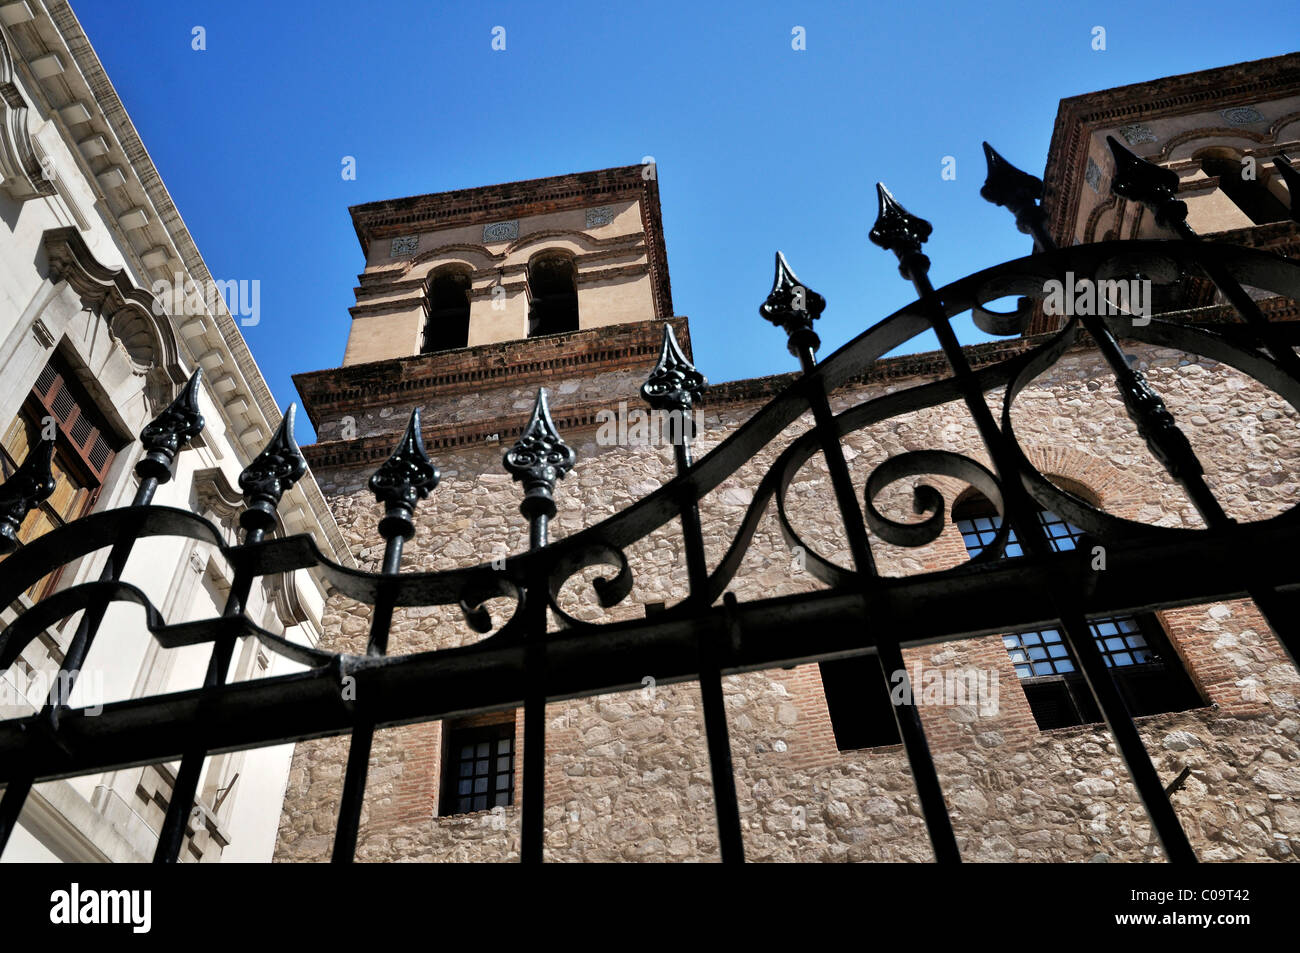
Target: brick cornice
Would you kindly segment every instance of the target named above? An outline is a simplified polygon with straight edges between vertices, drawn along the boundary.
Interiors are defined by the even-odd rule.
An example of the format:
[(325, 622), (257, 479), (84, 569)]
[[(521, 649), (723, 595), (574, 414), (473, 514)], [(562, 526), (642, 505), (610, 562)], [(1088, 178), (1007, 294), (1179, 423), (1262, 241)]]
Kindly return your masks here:
[[(641, 321), (532, 338), (486, 344), (450, 351), (405, 357), (298, 374), (292, 377), (314, 426), (321, 427), (321, 420), (335, 413), (348, 413), (367, 406), (404, 402), (433, 401), (489, 388), (522, 387), (546, 383), (558, 378), (590, 375), (633, 366), (649, 367), (657, 359), (662, 339), (662, 322)], [(682, 315), (669, 320), (688, 358), (691, 353), (688, 319)]]
[[(509, 417), (423, 427), (425, 446), (431, 452), (480, 446), (507, 447), (521, 433), (528, 420), (527, 412)], [(324, 442), (301, 448), (311, 465), (317, 469), (376, 466), (391, 454), (395, 434), (383, 434)], [(735, 407), (769, 400), (789, 386), (799, 375), (795, 372), (731, 381), (707, 388), (704, 408)], [(849, 381), (854, 385), (877, 383), (913, 377), (949, 374), (950, 368), (942, 350), (885, 358), (873, 364), (867, 372)], [(555, 423), (562, 435), (598, 426), (596, 415), (603, 410), (617, 410), (618, 400), (608, 399), (552, 407)], [(981, 367), (1008, 359), (1045, 341), (1045, 336), (1000, 340), (969, 346), (964, 349), (973, 367)], [(489, 436), (497, 438), (488, 445)], [(685, 347), (690, 342), (680, 339)]]
[(1145, 118), (1178, 116), (1214, 109), (1256, 104), (1262, 97), (1279, 98), (1300, 93), (1300, 52), (1108, 89), (1060, 100), (1044, 177), (1044, 205), (1048, 209), (1051, 232), (1060, 244), (1069, 245), (1075, 228), (1087, 154), (1087, 144), (1095, 130)]

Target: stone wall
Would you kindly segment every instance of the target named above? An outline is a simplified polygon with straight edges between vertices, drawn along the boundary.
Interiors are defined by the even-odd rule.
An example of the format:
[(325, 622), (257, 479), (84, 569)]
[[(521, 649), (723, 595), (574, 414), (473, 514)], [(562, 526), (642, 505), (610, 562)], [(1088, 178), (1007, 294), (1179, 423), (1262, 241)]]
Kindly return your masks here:
[[(1108, 733), (1102, 725), (1039, 731), (1000, 638), (990, 637), (907, 650), (904, 658), (941, 670), (997, 673), (996, 713), (971, 704), (926, 705), (921, 710), (964, 857), (971, 860), (1149, 860), (1161, 856)], [(1143, 736), (1166, 783), (1190, 766), (1192, 773), (1172, 801), (1203, 860), (1295, 860), (1300, 852), (1300, 678), (1250, 602), (1230, 602), (1161, 613), (1162, 621), (1206, 703), (1200, 708), (1138, 719)], [(723, 679), (748, 860), (927, 860), (931, 850), (901, 746), (838, 752), (816, 664)], [(549, 705), (546, 792), (547, 860), (716, 860), (718, 849), (697, 685), (647, 685), (644, 690)], [(1013, 418), (1021, 444), (1042, 472), (1081, 484), (1115, 515), (1168, 526), (1199, 526), (1196, 513), (1135, 434), (1098, 359), (1074, 350), (1020, 396)], [(1300, 497), (1295, 409), (1225, 366), (1174, 351), (1143, 347), (1133, 351), (1188, 433), (1229, 513), (1244, 520), (1275, 514)], [(503, 811), (436, 818), (442, 738), (439, 723), (383, 731), (376, 739), (357, 858), (368, 861), (511, 860), (518, 858), (519, 802)], [(527, 533), (517, 509), (520, 491), (501, 470), (499, 446), (439, 451), (444, 482), (419, 509), (420, 532), (407, 549), (406, 569), (434, 570), (473, 564), (525, 548)], [(556, 539), (601, 521), (672, 477), (671, 447), (602, 447), (590, 429), (563, 434), (578, 453), (578, 466), (557, 489)], [(295, 752), (276, 856), (283, 861), (326, 860), (329, 853), (348, 740), (337, 738), (300, 744)], [(904, 450), (942, 447), (987, 461), (963, 406), (949, 405), (899, 417), (844, 438), (856, 485), (880, 462)], [(637, 583), (627, 601), (607, 612), (573, 579), (561, 594), (567, 611), (589, 621), (638, 617), (647, 602), (675, 603), (686, 593), (686, 569), (673, 532), (665, 527), (629, 549)], [(808, 591), (821, 585), (801, 570), (768, 513), (732, 587), (741, 600)], [(702, 510), (710, 566), (726, 551), (761, 473), (809, 420), (805, 417), (705, 499)], [(316, 472), (363, 567), (376, 570), (383, 546), (374, 529), (380, 512), (364, 485), (370, 470), (338, 468)], [(847, 545), (831, 499), (825, 468), (814, 457), (792, 485), (789, 501), (793, 524), (818, 552), (847, 565)], [(453, 612), (439, 608), (399, 611), (389, 649), (394, 654), (465, 644), (478, 639)], [(878, 544), (880, 571), (895, 576), (951, 566), (966, 558), (959, 534), (950, 524), (936, 543), (912, 551)], [(365, 645), (369, 609), (331, 598), (324, 623), (334, 649), (357, 652)], [(701, 455), (762, 405), (741, 400), (707, 406)], [(856, 387), (836, 396), (836, 409), (922, 378)], [(881, 496), (881, 508), (905, 519), (911, 491), (900, 484)], [(950, 506), (962, 485), (935, 477)], [(515, 712), (518, 751), (522, 751), (522, 712)]]

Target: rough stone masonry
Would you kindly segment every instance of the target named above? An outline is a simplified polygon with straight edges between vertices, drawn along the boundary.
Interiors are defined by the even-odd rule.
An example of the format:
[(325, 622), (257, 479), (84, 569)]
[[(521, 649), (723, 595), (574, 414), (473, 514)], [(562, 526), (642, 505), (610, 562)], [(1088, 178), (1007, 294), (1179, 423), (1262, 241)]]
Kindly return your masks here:
[[(994, 636), (907, 651), (907, 663), (942, 669), (996, 668), (1001, 689), (997, 715), (969, 705), (924, 706), (922, 714), (964, 859), (978, 861), (1149, 861), (1162, 856), (1104, 725), (1039, 731), (1001, 639)], [(1300, 850), (1300, 679), (1251, 602), (1227, 602), (1162, 612), (1161, 620), (1205, 702), (1192, 710), (1137, 719), (1147, 746), (1165, 783), (1192, 769), (1172, 800), (1199, 856), (1206, 860), (1296, 860)], [(815, 664), (723, 679), (747, 859), (782, 861), (925, 861), (931, 856), (902, 747), (838, 751)], [(549, 706), (545, 852), (547, 861), (714, 861), (719, 853), (697, 687), (648, 684), (645, 689)], [(1076, 348), (1020, 395), (1013, 416), (1019, 441), (1041, 472), (1089, 491), (1107, 512), (1148, 523), (1195, 527), (1200, 518), (1146, 449), (1125, 415), (1108, 372), (1092, 352)], [(1237, 372), (1208, 359), (1145, 345), (1129, 349), (1189, 436), (1229, 514), (1243, 521), (1274, 515), (1299, 496), (1297, 412), (1278, 397)], [(519, 858), (519, 799), (505, 810), (438, 817), (442, 725), (432, 722), (378, 733), (356, 856), (363, 861), (507, 861)], [(480, 563), (525, 548), (527, 529), (517, 512), (518, 490), (500, 468), (500, 445), (480, 444), (434, 451), (444, 482), (417, 512), (420, 530), (408, 548), (407, 569), (434, 570)], [(599, 446), (590, 426), (562, 431), (579, 456), (576, 470), (557, 487), (556, 539), (600, 521), (672, 478), (671, 447)], [(343, 736), (297, 745), (276, 850), (280, 862), (328, 859), (348, 742)], [(924, 448), (950, 449), (987, 462), (965, 408), (956, 403), (896, 418), (844, 438), (856, 486), (889, 455)], [(566, 611), (588, 621), (634, 617), (650, 602), (674, 603), (687, 593), (684, 561), (671, 523), (628, 551), (637, 586), (622, 605), (602, 611), (577, 577), (561, 593)], [(379, 568), (378, 507), (364, 485), (372, 466), (317, 465), (316, 474), (353, 549), (371, 571)], [(732, 587), (741, 600), (812, 590), (820, 585), (792, 559), (769, 512)], [(710, 565), (725, 552), (759, 478), (790, 438), (812, 422), (800, 420), (701, 504)], [(844, 565), (849, 558), (824, 469), (816, 456), (803, 468), (790, 493), (791, 519), (811, 546)], [(477, 638), (454, 611), (399, 609), (390, 645), (393, 654), (465, 644)], [(782, 380), (726, 384), (710, 395), (698, 449), (701, 456), (747, 419)], [(933, 354), (882, 361), (868, 379), (834, 395), (835, 409), (942, 374)], [(936, 542), (913, 551), (876, 543), (881, 572), (896, 576), (952, 566), (967, 558), (960, 536), (950, 523)], [(329, 650), (363, 650), (370, 609), (335, 596), (328, 605)], [(878, 501), (887, 514), (907, 519), (910, 486), (899, 484)], [(585, 385), (578, 374), (549, 382), (560, 420), (567, 395)], [(631, 376), (611, 382), (607, 400), (636, 400)], [(962, 484), (926, 477), (952, 503)], [(517, 752), (522, 750), (522, 711), (516, 713)]]

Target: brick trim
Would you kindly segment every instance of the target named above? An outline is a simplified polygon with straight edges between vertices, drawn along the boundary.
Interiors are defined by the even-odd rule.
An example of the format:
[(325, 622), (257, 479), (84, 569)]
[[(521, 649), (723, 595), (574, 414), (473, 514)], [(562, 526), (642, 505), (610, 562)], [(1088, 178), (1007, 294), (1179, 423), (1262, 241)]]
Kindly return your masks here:
[(1095, 130), (1142, 117), (1187, 115), (1210, 108), (1218, 110), (1257, 103), (1263, 93), (1275, 99), (1300, 94), (1300, 52), (1104, 90), (1061, 100), (1048, 153), (1048, 161), (1044, 174), (1044, 204), (1049, 216), (1049, 228), (1059, 244), (1069, 245), (1077, 223), (1078, 205), (1076, 198), (1081, 192), (1087, 156), (1087, 144)]
[[(662, 341), (662, 323), (654, 320), (584, 329), (560, 334), (479, 345), (447, 352), (416, 355), (293, 375), (293, 379), (313, 424), (319, 428), (321, 417), (397, 400), (429, 400), (481, 390), (485, 386), (520, 386), (547, 382), (581, 368), (583, 375), (654, 363)], [(687, 356), (691, 354), (688, 319), (683, 315), (668, 320)]]

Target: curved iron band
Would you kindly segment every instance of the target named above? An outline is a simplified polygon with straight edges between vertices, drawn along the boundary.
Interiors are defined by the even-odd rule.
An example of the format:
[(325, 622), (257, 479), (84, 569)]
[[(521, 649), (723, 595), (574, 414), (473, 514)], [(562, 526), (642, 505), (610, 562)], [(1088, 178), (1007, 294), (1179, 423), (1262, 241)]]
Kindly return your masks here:
[[(784, 390), (688, 471), (618, 514), (548, 547), (508, 558), (500, 571), (484, 565), (434, 573), (403, 574), (395, 579), (342, 567), (324, 557), (309, 536), (298, 536), (239, 547), (225, 547), (215, 526), (189, 512), (163, 507), (129, 508), (92, 515), (43, 535), (24, 548), (22, 560), (9, 560), (0, 572), (0, 604), (5, 604), (56, 567), (111, 543), (119, 533), (185, 536), (213, 543), (234, 565), (261, 574), (315, 566), (340, 593), (372, 605), (382, 584), (398, 606), (458, 603), (478, 632), (490, 623), (482, 603), (494, 596), (518, 597), (521, 586), (543, 573), (554, 596), (568, 576), (554, 577), (556, 567), (570, 568), (570, 573), (598, 562), (619, 566), (617, 577), (597, 587), (602, 604), (625, 597), (632, 582), (622, 549), (675, 518), (684, 493), (700, 501), (808, 409), (807, 388), (834, 390), (864, 372), (874, 361), (930, 327), (915, 301), (874, 325)], [(952, 317), (994, 298), (1006, 288), (1031, 288), (1040, 278), (1044, 284), (1068, 264), (1087, 275), (1112, 262), (1214, 257), (1246, 283), (1300, 299), (1300, 265), (1265, 252), (1220, 245), (1147, 240), (1079, 246), (1005, 263), (959, 280), (935, 292), (947, 316)], [(1153, 321), (1146, 328), (1110, 321), (1125, 336), (1165, 343), (1195, 352), (1198, 345), (1209, 348), (1206, 353), (1257, 378), (1300, 407), (1297, 383), (1261, 354), (1236, 347), (1214, 334)], [(1027, 487), (1035, 498), (1093, 533), (1195, 534), (1203, 530), (1144, 526), (1106, 514), (1056, 488), (1032, 467), (1017, 446)], [(1007, 383), (1004, 425), (1015, 395), (1072, 344), (1078, 327), (1073, 322), (1051, 340), (1027, 353), (981, 370), (977, 376), (984, 391)], [(835, 417), (840, 435), (881, 419), (958, 398), (958, 388), (949, 379), (870, 400)], [(742, 533), (710, 579), (709, 594), (715, 600), (734, 573), (772, 491), (769, 472), (742, 525)], [(815, 452), (815, 436), (804, 434), (782, 455), (779, 473), (783, 535), (802, 546), (784, 514), (783, 497), (796, 469)], [(847, 584), (854, 576), (805, 548), (813, 574), (832, 585)], [(1295, 508), (1273, 519), (1295, 518)], [(505, 635), (515, 621), (514, 616), (497, 635)]]
[[(120, 538), (179, 537), (206, 542), (216, 548), (236, 571), (244, 570), (256, 576), (302, 569), (318, 568), (326, 580), (346, 596), (373, 605), (382, 585), (397, 589), (397, 605), (461, 604), (462, 612), (475, 613), (486, 599), (498, 596), (518, 596), (518, 590), (505, 576), (487, 566), (436, 573), (409, 574), (398, 580), (341, 566), (325, 558), (310, 536), (300, 535), (240, 546), (227, 546), (220, 530), (209, 521), (189, 511), (160, 506), (128, 507), (91, 514), (56, 528), (32, 541), (0, 567), (0, 605), (12, 604), (20, 594), (48, 574), (73, 561), (112, 544)], [(14, 627), (17, 621), (0, 631), (0, 653)], [(45, 625), (53, 624), (64, 616), (53, 616)], [(50, 596), (37, 605), (52, 601)]]
[(601, 608), (611, 608), (626, 598), (633, 586), (634, 578), (626, 556), (622, 550), (596, 540), (582, 549), (571, 549), (560, 556), (553, 565), (547, 584), (549, 605), (565, 627), (580, 628), (591, 624), (575, 618), (561, 608), (558, 599), (560, 590), (568, 579), (583, 569), (598, 565), (607, 565), (615, 567), (617, 571), (613, 577), (597, 577), (591, 582)]
[[(1221, 245), (1154, 240), (1105, 242), (1031, 256), (986, 269), (937, 290), (936, 295), (949, 318), (1011, 293), (1042, 298), (1045, 284), (1059, 275), (1063, 265), (1084, 276), (1100, 273), (1112, 277), (1136, 267), (1164, 283), (1182, 273), (1173, 261), (1215, 258), (1246, 283), (1300, 300), (1300, 264), (1257, 250)], [(805, 388), (822, 386), (832, 390), (850, 381), (878, 358), (930, 327), (919, 311), (920, 302), (913, 302), (886, 318), (830, 356), (811, 374), (795, 382), (697, 464), (686, 478), (681, 477), (608, 520), (551, 547), (577, 546), (600, 533), (602, 546), (625, 546), (623, 518), (673, 493), (682, 481), (691, 484), (698, 501), (735, 470), (717, 471), (731, 450), (748, 444), (759, 426), (768, 441), (791, 422), (789, 400), (801, 396)], [(789, 544), (802, 546), (809, 570), (821, 581), (834, 586), (850, 584), (856, 574), (830, 562), (806, 545), (793, 529), (784, 507), (784, 495), (795, 473), (818, 449), (815, 435), (807, 432), (792, 443), (762, 480), (730, 548), (709, 580), (708, 599), (716, 600), (736, 573), (768, 502), (777, 494), (782, 533)], [(1105, 318), (1116, 334), (1206, 355), (1252, 376), (1300, 409), (1300, 387), (1264, 354), (1242, 348), (1214, 333), (1155, 320), (1145, 326), (1132, 325), (1127, 315)], [(1189, 538), (1206, 530), (1148, 526), (1102, 512), (1048, 482), (1021, 453), (1025, 482), (1035, 499), (1093, 533), (1124, 539), (1140, 534)], [(870, 400), (836, 416), (840, 436), (892, 416), (960, 399), (959, 387), (950, 378)], [(1075, 340), (1078, 325), (1073, 323), (1028, 352), (975, 372), (980, 386), (985, 392), (1021, 379), (1016, 391), (1056, 361)], [(999, 557), (1006, 538), (1002, 532), (976, 559), (991, 560)], [(1024, 325), (1007, 324), (995, 330), (1003, 334), (1020, 333)], [(1296, 519), (1294, 508), (1272, 519)], [(768, 419), (779, 406), (783, 412)]]
[(0, 565), (0, 605), (10, 605), (25, 591), (49, 573), (96, 550), (110, 546), (120, 538), (170, 536), (195, 539), (224, 549), (221, 531), (210, 522), (188, 511), (162, 506), (128, 507), (87, 515), (37, 537)]
[[(871, 529), (889, 543), (907, 547), (925, 546), (939, 537), (945, 524), (944, 498), (941, 492), (929, 484), (919, 484), (914, 489), (914, 512), (927, 518), (917, 523), (901, 523), (888, 519), (875, 508), (874, 500), (885, 487), (901, 479), (929, 474), (938, 474), (959, 479), (983, 493), (995, 507), (1000, 517), (1004, 512), (1001, 484), (990, 470), (971, 458), (946, 450), (907, 451), (889, 458), (876, 467), (867, 478), (865, 489), (865, 518)], [(994, 555), (990, 557), (990, 547), (984, 546), (976, 559), (989, 561), (1001, 552), (1009, 527), (1000, 527), (997, 538), (1002, 541)]]
[(145, 623), (153, 638), (164, 648), (169, 649), (212, 642), (224, 636), (234, 638), (253, 636), (277, 654), (312, 668), (330, 665), (336, 658), (335, 654), (296, 644), (259, 627), (243, 616), (217, 617), (169, 625), (142, 590), (128, 583), (105, 581), (81, 584), (56, 592), (19, 616), (0, 636), (0, 671), (8, 668), (17, 658), (21, 651), (47, 627), (76, 612), (98, 603), (131, 603), (144, 608), (146, 618)]
[[(793, 527), (786, 509), (785, 495), (797, 472), (821, 448), (816, 432), (809, 431), (801, 435), (781, 454), (760, 483), (738, 533), (709, 581), (709, 601), (716, 600), (737, 572), (768, 502), (776, 494), (780, 526), (787, 545), (801, 547), (806, 557), (806, 567), (821, 581), (835, 587), (851, 585), (857, 578), (856, 572), (827, 560), (806, 544)], [(838, 414), (834, 419), (839, 438), (904, 413), (926, 409), (961, 399), (960, 386), (954, 377), (943, 379), (870, 399)], [(1059, 334), (1027, 353), (975, 371), (976, 382), (984, 392), (1006, 385), (1035, 354), (1052, 349), (1063, 335)], [(971, 478), (983, 480), (994, 493), (989, 497), (1001, 514), (1001, 491), (993, 474), (981, 465), (968, 459)], [(994, 540), (971, 562), (992, 562), (1001, 556), (1010, 526), (1001, 526)], [(907, 309), (885, 321), (904, 317)], [(869, 505), (866, 512), (870, 514), (875, 508)]]
[[(732, 544), (709, 580), (709, 601), (716, 600), (737, 572), (768, 502), (776, 494), (781, 531), (788, 544), (801, 547), (813, 576), (832, 586), (849, 585), (857, 574), (829, 561), (806, 544), (790, 524), (784, 498), (795, 474), (819, 449), (815, 434), (805, 433), (785, 450), (762, 480)], [(1241, 347), (1212, 332), (1155, 320), (1142, 327), (1123, 314), (1104, 318), (1114, 334), (1210, 357), (1253, 377), (1300, 409), (1300, 385), (1270, 358)], [(1011, 293), (1042, 297), (1044, 283), (1059, 272), (1050, 255), (1037, 255), (972, 275), (937, 292), (949, 317)], [(1016, 444), (1026, 489), (1043, 506), (1066, 517), (1090, 533), (1120, 540), (1145, 535), (1189, 538), (1206, 530), (1151, 526), (1111, 515), (1056, 487), (1035, 469)], [(1022, 355), (977, 371), (975, 376), (983, 392), (1015, 382), (1004, 402), (1004, 425), (1014, 440), (1007, 409), (1023, 387), (1056, 362), (1075, 341), (1079, 326), (1073, 320), (1047, 342)], [(1119, 275), (1125, 262), (1167, 281), (1177, 276), (1163, 263), (1189, 249), (1176, 242), (1105, 243), (1066, 249), (1093, 271)], [(835, 417), (840, 436), (894, 416), (961, 398), (952, 378), (871, 399)], [(1242, 252), (1241, 261), (1228, 264), (1248, 283), (1300, 299), (1300, 270), (1295, 263), (1258, 251), (1227, 246), (1195, 247), (1193, 259), (1218, 251)], [(866, 516), (873, 530), (890, 542), (917, 547), (931, 541), (943, 525), (937, 510), (924, 524), (892, 524), (875, 513), (870, 501), (885, 482), (869, 477)], [(888, 331), (884, 326), (907, 318), (914, 305), (907, 306), (821, 364), (822, 369), (872, 333)], [(990, 561), (1001, 556), (1008, 529), (1005, 525), (973, 561)], [(961, 478), (996, 480), (989, 471), (967, 459), (964, 473), (948, 473)], [(1300, 520), (1298, 506), (1261, 523)], [(939, 504), (937, 491), (927, 487), (924, 501), (930, 508)], [(901, 476), (902, 463), (880, 465)], [(1023, 327), (1004, 326), (1000, 333), (1018, 333)], [(908, 467), (920, 466), (923, 458), (909, 457)], [(1000, 498), (985, 492), (1001, 513)], [(919, 475), (924, 471), (912, 469), (905, 475)], [(1027, 319), (1029, 309), (1019, 311)]]
[[(810, 431), (797, 438), (776, 460), (755, 491), (754, 498), (731, 545), (709, 580), (709, 601), (717, 599), (737, 572), (768, 503), (775, 494), (777, 501), (777, 514), (783, 537), (791, 547), (799, 546), (805, 555), (805, 565), (816, 578), (833, 587), (852, 585), (859, 576), (855, 571), (831, 562), (818, 553), (804, 541), (792, 524), (786, 505), (786, 494), (794, 478), (805, 463), (821, 449), (817, 433)], [(841, 413), (834, 419), (840, 437), (906, 412), (936, 406), (960, 398), (960, 392), (955, 379), (946, 378), (907, 390), (876, 397)], [(1010, 376), (1006, 365), (1001, 363), (976, 372), (985, 391), (1003, 385)], [(996, 558), (1005, 542), (1006, 533), (999, 531), (998, 540), (977, 557), (984, 561)], [(1000, 506), (1000, 490), (991, 498)]]
[[(1067, 519), (1095, 537), (1119, 541), (1141, 537), (1149, 539), (1195, 538), (1212, 531), (1205, 529), (1154, 526), (1122, 518), (1099, 509), (1054, 485), (1030, 463), (1016, 438), (1011, 413), (1016, 397), (1035, 378), (1049, 368), (1074, 341), (1080, 328), (1073, 319), (1047, 349), (1028, 353), (1029, 359), (1008, 386), (1003, 403), (1002, 425), (1020, 468), (1020, 477), (1030, 495), (1043, 507)], [(1115, 334), (1212, 358), (1262, 383), (1300, 409), (1300, 384), (1268, 357), (1259, 352), (1247, 350), (1210, 331), (1156, 320), (1145, 326), (1129, 326), (1125, 315), (1106, 318), (1107, 325)], [(1300, 523), (1300, 502), (1267, 520), (1252, 521), (1258, 526)]]

